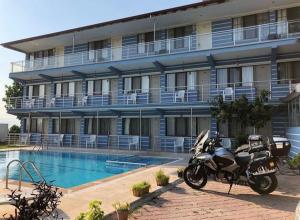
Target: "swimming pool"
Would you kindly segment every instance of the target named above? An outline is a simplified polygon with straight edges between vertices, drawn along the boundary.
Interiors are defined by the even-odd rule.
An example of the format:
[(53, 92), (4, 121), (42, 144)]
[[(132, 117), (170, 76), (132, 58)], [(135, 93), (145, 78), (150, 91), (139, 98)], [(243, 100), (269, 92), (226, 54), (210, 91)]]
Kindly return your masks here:
[[(53, 184), (59, 187), (68, 188), (77, 186), (97, 180), (106, 178), (145, 166), (150, 165), (159, 165), (175, 161), (175, 159), (157, 157), (153, 157), (133, 155), (120, 155), (104, 154), (88, 153), (66, 152), (40, 151), (24, 151), (12, 151), (0, 152), (0, 178), (5, 179), (7, 164), (12, 160), (28, 161), (33, 161), (44, 177), (47, 182), (54, 181)], [(17, 162), (11, 165), (9, 178), (16, 180), (18, 180), (18, 167)], [(26, 174), (23, 174), (23, 181), (30, 181)], [(30, 166), (27, 166), (30, 173), (34, 174), (34, 173)], [(39, 180), (38, 176), (33, 175), (34, 180), (38, 181)]]

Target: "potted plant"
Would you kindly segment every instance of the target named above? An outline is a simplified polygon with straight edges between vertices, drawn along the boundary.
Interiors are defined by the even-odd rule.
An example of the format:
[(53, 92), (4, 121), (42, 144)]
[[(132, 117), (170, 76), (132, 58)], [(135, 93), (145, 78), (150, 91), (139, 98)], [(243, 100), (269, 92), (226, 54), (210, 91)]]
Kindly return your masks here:
[(294, 170), (299, 169), (299, 176), (300, 174), (300, 154), (296, 155), (293, 159), (288, 160), (288, 164), (290, 168)]
[(116, 210), (117, 218), (119, 220), (127, 220), (128, 218), (130, 207), (131, 206), (127, 203), (123, 203), (123, 204), (119, 202), (117, 202), (112, 205), (115, 209)]
[(89, 219), (98, 220), (103, 220), (104, 218), (104, 212), (101, 208), (102, 201), (94, 200), (89, 203), (89, 209), (88, 211), (84, 213), (80, 213), (80, 215), (75, 219), (78, 220), (91, 220)]
[(169, 182), (169, 176), (165, 175), (165, 173), (161, 170), (160, 170), (156, 172), (155, 177), (157, 185), (158, 186), (166, 186)]
[(133, 185), (132, 188), (133, 195), (137, 197), (140, 197), (150, 192), (149, 191), (149, 190), (151, 186), (148, 182), (144, 181)]
[(177, 170), (177, 174), (178, 178), (183, 178), (183, 174), (184, 170), (183, 168), (178, 168)]

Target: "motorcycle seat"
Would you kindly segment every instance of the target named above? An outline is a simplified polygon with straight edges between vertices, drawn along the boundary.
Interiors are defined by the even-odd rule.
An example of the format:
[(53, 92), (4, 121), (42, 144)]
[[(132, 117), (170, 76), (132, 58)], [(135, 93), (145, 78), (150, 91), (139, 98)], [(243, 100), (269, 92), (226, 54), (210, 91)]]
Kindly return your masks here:
[(247, 152), (239, 152), (241, 153), (237, 153), (235, 156), (236, 161), (238, 165), (247, 165), (251, 160), (251, 155)]

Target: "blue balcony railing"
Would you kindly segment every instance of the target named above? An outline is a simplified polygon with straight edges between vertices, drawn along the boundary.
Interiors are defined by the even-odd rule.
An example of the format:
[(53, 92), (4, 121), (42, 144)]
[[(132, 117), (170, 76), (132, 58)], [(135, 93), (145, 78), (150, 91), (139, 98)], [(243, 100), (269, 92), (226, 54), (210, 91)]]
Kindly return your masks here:
[(97, 50), (91, 50), (82, 52), (65, 54), (64, 55), (33, 59), (34, 60), (25, 60), (16, 62), (12, 62), (12, 66), (11, 73), (20, 72), (63, 67), (68, 67), (78, 65), (82, 65), (115, 61), (146, 57), (155, 56), (165, 54), (173, 54), (183, 52), (187, 52), (205, 50), (213, 48), (220, 48), (259, 43), (260, 43), (282, 39), (294, 38), (300, 36), (300, 21), (290, 21), (288, 22), (281, 22), (264, 24), (250, 27), (238, 28), (226, 31), (207, 33), (163, 40), (129, 45), (120, 47), (108, 48)]

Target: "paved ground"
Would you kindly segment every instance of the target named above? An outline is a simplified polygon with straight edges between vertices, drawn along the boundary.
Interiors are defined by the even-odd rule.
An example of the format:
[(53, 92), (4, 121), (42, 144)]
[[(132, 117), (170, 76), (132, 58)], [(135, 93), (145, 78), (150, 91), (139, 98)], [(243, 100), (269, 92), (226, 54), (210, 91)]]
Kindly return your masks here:
[(190, 188), (183, 182), (176, 187), (156, 198), (133, 213), (130, 219), (133, 220), (141, 219), (146, 220), (170, 219), (187, 220), (200, 219), (227, 220), (232, 219), (255, 220), (294, 219), (294, 214), (298, 201), (300, 201), (300, 176), (279, 176), (279, 186), (276, 192), (266, 196), (261, 196), (252, 191), (247, 186), (233, 186), (230, 196), (227, 193), (229, 185), (210, 181), (203, 191), (197, 191)]

